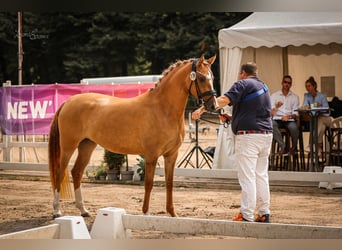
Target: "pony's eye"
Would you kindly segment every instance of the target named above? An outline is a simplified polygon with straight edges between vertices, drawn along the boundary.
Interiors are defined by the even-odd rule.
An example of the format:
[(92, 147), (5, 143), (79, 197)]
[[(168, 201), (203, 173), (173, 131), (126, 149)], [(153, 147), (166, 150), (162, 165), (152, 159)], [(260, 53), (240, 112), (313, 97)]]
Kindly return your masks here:
[(203, 77), (199, 77), (199, 81), (202, 83), (206, 82), (205, 81), (205, 78)]

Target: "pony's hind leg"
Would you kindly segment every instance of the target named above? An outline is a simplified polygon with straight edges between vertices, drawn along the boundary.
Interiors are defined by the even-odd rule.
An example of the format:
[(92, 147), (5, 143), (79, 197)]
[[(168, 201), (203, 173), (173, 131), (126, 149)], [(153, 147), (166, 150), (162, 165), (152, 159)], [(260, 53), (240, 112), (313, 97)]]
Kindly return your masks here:
[(81, 141), (78, 147), (78, 155), (74, 166), (71, 172), (73, 179), (75, 195), (75, 199), (76, 207), (81, 211), (81, 215), (84, 217), (89, 217), (90, 215), (88, 211), (85, 207), (83, 201), (83, 199), (81, 189), (81, 182), (85, 167), (86, 167), (95, 148), (97, 144), (90, 140), (86, 139), (82, 140), (84, 141)]
[(67, 198), (70, 194), (68, 191), (68, 187), (69, 185), (68, 180), (68, 176), (65, 176), (69, 174), (67, 170), (69, 161), (73, 153), (73, 149), (69, 151), (61, 150), (61, 156), (58, 170), (56, 174), (56, 186), (54, 191), (53, 212), (53, 216), (54, 218), (59, 217), (62, 215), (60, 208), (60, 198)]

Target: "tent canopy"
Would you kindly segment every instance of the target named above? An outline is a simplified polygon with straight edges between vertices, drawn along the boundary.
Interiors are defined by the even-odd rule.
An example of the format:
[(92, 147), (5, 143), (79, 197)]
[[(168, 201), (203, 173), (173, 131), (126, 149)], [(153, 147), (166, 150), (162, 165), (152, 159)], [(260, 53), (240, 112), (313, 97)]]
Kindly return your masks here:
[(242, 48), (251, 47), (258, 48), (262, 46), (269, 47), (277, 46), (284, 47), (291, 45), (298, 46), (302, 45), (327, 44), (334, 42), (338, 43), (342, 43), (342, 12), (256, 12), (246, 18), (232, 27), (219, 30), (219, 47), (233, 48), (236, 47)]
[[(333, 65), (332, 71), (337, 72), (335, 68), (340, 66), (340, 61), (342, 42), (342, 12), (255, 12), (243, 20), (229, 28), (220, 29), (218, 34), (220, 54), (220, 68), (221, 90), (227, 90), (232, 83), (236, 81), (240, 65), (242, 59), (256, 61), (259, 67), (259, 76), (269, 84), (275, 83), (284, 74), (292, 73), (299, 77), (298, 72), (290, 72), (289, 68), (298, 66), (299, 60), (292, 55), (298, 53), (294, 48), (301, 48), (300, 53), (309, 53), (334, 54), (331, 59), (324, 61), (323, 57), (314, 60), (320, 61), (320, 65), (310, 71), (323, 73), (320, 75), (333, 74), (327, 70), (321, 70), (323, 65)], [(326, 46), (323, 52), (319, 51), (318, 45)], [(311, 46), (312, 48), (310, 52), (305, 52), (305, 46)], [(269, 71), (275, 72), (276, 68), (278, 71), (271, 77)], [(332, 44), (336, 44), (335, 48), (327, 48)], [(291, 51), (281, 51), (285, 47)], [(311, 64), (311, 62), (305, 62), (306, 65)], [(340, 77), (338, 72), (336, 80)], [(335, 54), (340, 54), (337, 58)], [(270, 90), (274, 90), (272, 85)], [(302, 74), (308, 74), (303, 71)]]
[[(228, 28), (221, 29), (218, 34), (220, 54), (220, 83), (222, 92), (227, 91), (232, 84), (237, 80), (241, 62), (253, 61), (257, 63), (259, 76), (268, 86), (271, 93), (281, 88), (281, 80), (284, 74), (290, 74), (293, 78), (294, 82), (291, 89), (302, 98), (305, 91), (305, 80), (310, 76), (314, 76), (317, 81), (321, 83), (319, 89), (323, 87), (330, 90), (336, 96), (342, 97), (342, 85), (338, 83), (342, 81), (342, 12), (255, 12), (235, 25)], [(227, 147), (231, 147), (223, 133), (219, 133), (216, 145), (216, 153), (214, 157), (213, 168), (233, 168), (229, 157)], [(332, 80), (327, 84), (322, 84), (321, 78)]]

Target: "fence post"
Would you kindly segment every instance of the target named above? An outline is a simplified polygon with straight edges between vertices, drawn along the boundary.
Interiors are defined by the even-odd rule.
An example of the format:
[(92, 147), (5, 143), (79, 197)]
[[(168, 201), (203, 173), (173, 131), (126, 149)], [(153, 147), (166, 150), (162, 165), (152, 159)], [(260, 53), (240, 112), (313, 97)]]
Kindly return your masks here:
[(86, 225), (82, 216), (63, 216), (63, 217), (57, 218), (55, 219), (56, 223), (60, 225), (59, 239), (91, 239)]
[(12, 149), (9, 145), (11, 141), (12, 137), (8, 135), (3, 135), (3, 146), (4, 144), (3, 151), (3, 161), (6, 161), (11, 162), (11, 153)]
[(106, 208), (99, 209), (92, 227), (90, 234), (92, 239), (121, 239), (130, 238), (131, 234), (131, 230), (125, 228), (123, 224), (122, 215), (126, 213), (124, 209), (118, 208), (108, 207)]

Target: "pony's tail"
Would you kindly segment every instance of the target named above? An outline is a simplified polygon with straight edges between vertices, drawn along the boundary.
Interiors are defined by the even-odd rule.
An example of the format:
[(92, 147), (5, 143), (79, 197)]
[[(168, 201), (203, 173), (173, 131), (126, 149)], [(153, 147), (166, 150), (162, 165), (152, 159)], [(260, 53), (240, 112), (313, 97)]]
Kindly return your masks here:
[[(57, 111), (52, 122), (50, 129), (49, 140), (48, 144), (49, 164), (50, 179), (52, 186), (53, 193), (55, 192), (57, 184), (57, 178), (60, 166), (60, 137), (58, 123), (58, 117), (63, 104)], [(67, 165), (64, 173), (64, 177), (60, 185), (60, 198), (65, 199), (72, 199), (72, 190), (69, 178), (69, 170)]]

